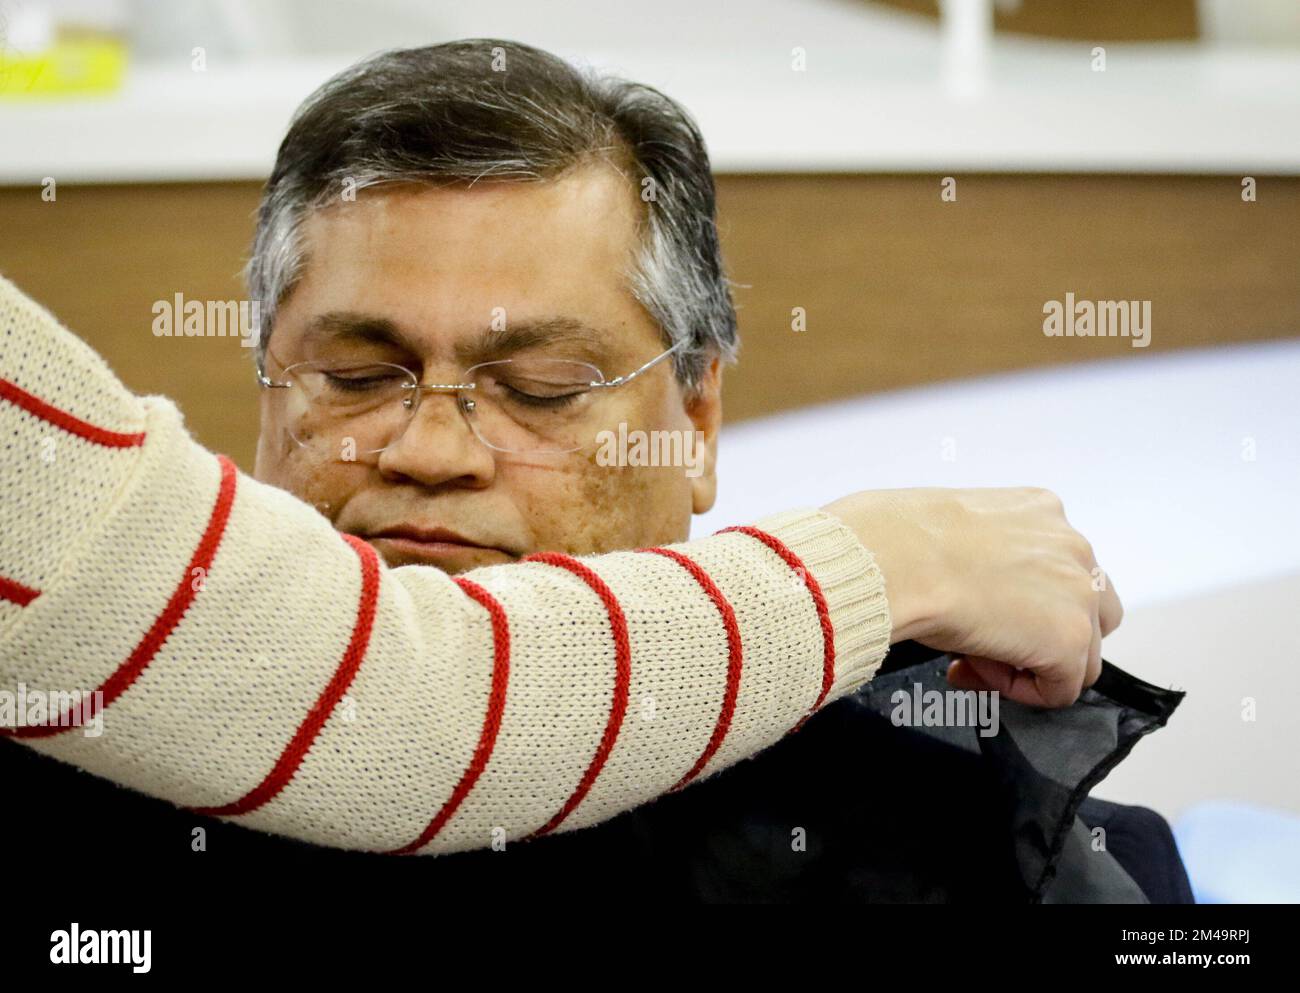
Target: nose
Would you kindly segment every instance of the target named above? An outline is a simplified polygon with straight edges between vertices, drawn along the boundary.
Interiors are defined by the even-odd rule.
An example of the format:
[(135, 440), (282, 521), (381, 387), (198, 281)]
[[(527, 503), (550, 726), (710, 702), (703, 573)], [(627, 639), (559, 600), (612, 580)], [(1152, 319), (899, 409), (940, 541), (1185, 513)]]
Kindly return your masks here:
[(411, 482), (428, 487), (451, 485), (473, 488), (483, 488), (491, 484), (495, 475), (496, 462), (491, 450), (479, 441), (462, 412), (460, 396), (452, 391), (440, 392), (421, 392), (415, 401), (417, 406), (406, 425), (378, 456), (378, 468), (387, 481), (396, 483)]

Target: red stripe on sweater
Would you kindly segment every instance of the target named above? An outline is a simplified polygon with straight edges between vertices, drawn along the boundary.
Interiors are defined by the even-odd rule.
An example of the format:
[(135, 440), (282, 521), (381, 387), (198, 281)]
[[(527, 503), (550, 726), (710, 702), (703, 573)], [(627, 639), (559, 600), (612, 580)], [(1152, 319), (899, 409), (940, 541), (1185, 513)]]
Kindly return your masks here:
[(0, 599), (8, 600), (22, 606), (26, 606), (33, 600), (40, 596), (40, 591), (4, 577), (0, 577)]
[(266, 804), (284, 789), (296, 773), (332, 713), (354, 679), (368, 648), (377, 606), (380, 573), (377, 554), (371, 546), (355, 536), (342, 534), (342, 538), (352, 547), (360, 560), (362, 580), (356, 619), (349, 643), (333, 675), (271, 770), (261, 783), (241, 798), (223, 806), (191, 808), (193, 813), (211, 816), (235, 816), (249, 813)]
[(509, 675), (510, 637), (507, 614), (499, 601), (480, 585), (470, 580), (457, 577), (455, 581), (465, 593), (484, 607), (490, 614), (494, 648), (494, 668), (486, 715), (477, 746), (469, 765), (450, 797), (417, 839), (390, 854), (413, 854), (433, 839), (453, 815), (471, 791), (487, 765), (495, 746), (504, 713)]
[(48, 403), (11, 382), (0, 377), (0, 397), (67, 432), (98, 445), (113, 448), (138, 447), (145, 441), (145, 433), (121, 433), (98, 427)]
[(592, 570), (576, 559), (564, 554), (546, 552), (525, 556), (524, 561), (540, 562), (568, 570), (583, 580), (597, 595), (604, 605), (609, 619), (616, 652), (616, 670), (614, 690), (609, 716), (601, 741), (591, 762), (575, 790), (558, 812), (544, 825), (531, 834), (530, 838), (540, 837), (556, 829), (586, 797), (603, 768), (619, 734), (628, 704), (631, 678), (631, 652), (626, 619), (615, 595), (606, 583)]
[(719, 533), (739, 532), (757, 539), (773, 551), (799, 575), (812, 596), (823, 636), (823, 680), (820, 694), (808, 713), (792, 728), (792, 732), (798, 730), (808, 718), (822, 706), (833, 685), (835, 673), (835, 658), (834, 635), (828, 606), (820, 586), (812, 572), (805, 567), (801, 559), (781, 541), (771, 534), (750, 526), (740, 526), (722, 529)]
[(734, 610), (712, 578), (695, 562), (677, 551), (661, 547), (637, 549), (642, 552), (657, 554), (673, 560), (686, 569), (714, 603), (722, 619), (728, 642), (729, 655), (727, 679), (723, 703), (712, 735), (704, 750), (690, 769), (671, 790), (680, 790), (698, 776), (720, 747), (729, 729), (737, 701), (743, 666), (743, 646)]
[[(193, 582), (197, 569), (205, 577), (212, 563), (226, 527), (235, 495), (237, 471), (233, 463), (224, 456), (217, 456), (222, 472), (216, 501), (207, 526), (173, 594), (146, 634), (128, 657), (98, 689), (102, 694), (102, 707), (107, 708), (130, 687), (157, 654), (190, 607), (202, 585)], [(23, 738), (48, 737), (62, 733), (91, 719), (83, 713), (81, 720), (74, 724), (75, 711), (71, 709), (60, 716), (58, 724), (15, 728), (0, 728), (0, 734)]]

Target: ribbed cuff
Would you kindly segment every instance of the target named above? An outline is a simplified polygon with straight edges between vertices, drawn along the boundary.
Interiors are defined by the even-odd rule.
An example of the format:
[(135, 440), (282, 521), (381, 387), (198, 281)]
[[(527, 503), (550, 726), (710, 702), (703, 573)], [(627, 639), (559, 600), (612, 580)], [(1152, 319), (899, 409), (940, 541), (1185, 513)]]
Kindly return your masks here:
[(884, 579), (870, 551), (864, 547), (850, 528), (833, 516), (817, 509), (806, 508), (774, 514), (757, 521), (755, 526), (781, 540), (802, 562), (818, 583), (827, 604), (834, 634), (835, 656), (835, 679), (827, 702), (853, 691), (874, 676), (889, 651), (892, 626)]

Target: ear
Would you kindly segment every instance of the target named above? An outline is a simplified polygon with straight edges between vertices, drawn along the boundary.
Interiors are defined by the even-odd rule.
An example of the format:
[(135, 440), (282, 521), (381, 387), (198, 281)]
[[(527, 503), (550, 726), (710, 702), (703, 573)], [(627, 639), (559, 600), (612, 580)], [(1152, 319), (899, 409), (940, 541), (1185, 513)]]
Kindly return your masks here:
[(718, 436), (722, 419), (721, 385), (722, 371), (720, 358), (715, 357), (700, 380), (698, 389), (686, 402), (686, 412), (692, 423), (698, 441), (703, 448), (700, 474), (691, 479), (693, 507), (693, 513), (702, 514), (711, 509), (715, 502), (717, 489), (716, 469)]

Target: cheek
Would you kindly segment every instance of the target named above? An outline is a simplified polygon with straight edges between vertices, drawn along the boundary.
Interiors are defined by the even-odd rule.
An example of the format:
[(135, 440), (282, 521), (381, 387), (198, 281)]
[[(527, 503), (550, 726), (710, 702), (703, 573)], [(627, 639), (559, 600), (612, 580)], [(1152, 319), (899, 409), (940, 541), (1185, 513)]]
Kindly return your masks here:
[(346, 502), (349, 494), (358, 486), (358, 475), (367, 471), (360, 464), (352, 465), (338, 461), (313, 448), (300, 446), (280, 430), (267, 429), (259, 440), (256, 477), (260, 480), (285, 490), (314, 507), (331, 521), (335, 520)]
[[(672, 543), (688, 539), (692, 514), (692, 486), (681, 467), (599, 465), (594, 450), (565, 476), (564, 496), (555, 502), (565, 510), (555, 515), (556, 534), (571, 539), (566, 549), (577, 555)], [(693, 427), (680, 402), (675, 402), (671, 392), (646, 391), (629, 397), (618, 418), (627, 423), (629, 429), (686, 431)]]
[(680, 470), (636, 467), (613, 467), (596, 464), (594, 455), (588, 460), (551, 472), (521, 466), (515, 481), (521, 491), (527, 491), (527, 498), (519, 501), (527, 517), (535, 550), (557, 550), (577, 555), (592, 554), (684, 540), (688, 533), (691, 514), (690, 487)]

